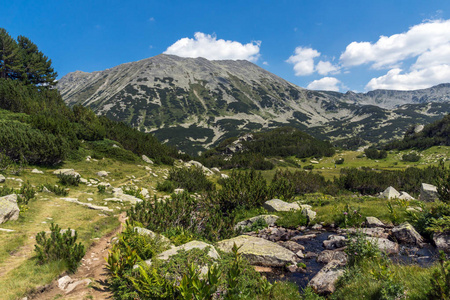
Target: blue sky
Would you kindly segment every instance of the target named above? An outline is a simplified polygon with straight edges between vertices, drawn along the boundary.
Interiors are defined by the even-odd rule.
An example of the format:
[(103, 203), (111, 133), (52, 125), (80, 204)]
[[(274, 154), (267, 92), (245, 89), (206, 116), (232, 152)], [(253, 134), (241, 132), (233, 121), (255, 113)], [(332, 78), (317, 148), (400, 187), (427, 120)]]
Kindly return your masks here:
[(291, 82), (304, 88), (338, 90), (342, 92), (349, 90), (362, 92), (378, 88), (399, 89), (405, 90), (423, 88), (444, 82), (450, 82), (450, 1), (391, 0), (387, 1), (339, 1), (335, 0), (321, 1), (269, 1), (265, 0), (251, 1), (240, 0), (218, 1), (91, 1), (28, 1), (15, 0), (0, 2), (0, 27), (4, 28), (14, 37), (21, 35), (29, 37), (51, 60), (60, 77), (75, 70), (90, 72), (113, 67), (119, 64), (151, 57), (164, 52), (185, 56), (203, 56), (210, 59), (247, 59)]

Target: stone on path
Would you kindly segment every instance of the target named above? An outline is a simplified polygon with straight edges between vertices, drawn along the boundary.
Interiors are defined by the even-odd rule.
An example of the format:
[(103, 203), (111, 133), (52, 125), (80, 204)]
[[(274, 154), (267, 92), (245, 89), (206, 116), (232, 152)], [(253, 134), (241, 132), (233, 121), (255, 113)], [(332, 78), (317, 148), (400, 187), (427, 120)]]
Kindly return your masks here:
[(238, 252), (250, 262), (250, 264), (266, 266), (281, 267), (285, 266), (287, 264), (295, 262), (298, 256), (293, 252), (273, 242), (260, 238), (246, 235), (242, 235), (231, 239), (221, 241), (217, 243), (217, 247), (222, 251), (230, 253), (234, 244), (239, 247)]
[(20, 210), (17, 204), (17, 195), (15, 194), (11, 194), (6, 196), (0, 197), (0, 224), (10, 221), (16, 220), (19, 218), (19, 214)]
[(317, 293), (322, 294), (332, 294), (335, 290), (335, 285), (340, 276), (344, 275), (344, 271), (341, 267), (340, 261), (332, 260), (318, 272), (311, 280), (308, 284), (308, 286), (311, 286)]
[(273, 200), (266, 201), (263, 205), (263, 206), (266, 210), (270, 212), (277, 211), (282, 211), (301, 210), (300, 206), (296, 203), (290, 203), (283, 201), (279, 199), (271, 199)]
[(433, 202), (439, 198), (437, 191), (437, 187), (433, 185), (425, 183), (422, 183), (418, 200), (426, 202)]

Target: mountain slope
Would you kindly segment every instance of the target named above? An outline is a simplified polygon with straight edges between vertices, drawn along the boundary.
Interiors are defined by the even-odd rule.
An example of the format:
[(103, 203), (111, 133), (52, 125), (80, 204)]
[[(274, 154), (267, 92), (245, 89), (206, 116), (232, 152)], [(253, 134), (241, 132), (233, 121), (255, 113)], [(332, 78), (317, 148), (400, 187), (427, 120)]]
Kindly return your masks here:
[[(312, 91), (300, 88), (269, 72), (247, 61), (211, 61), (201, 58), (182, 58), (171, 55), (159, 55), (148, 59), (121, 65), (100, 72), (86, 73), (77, 71), (64, 76), (58, 83), (58, 87), (66, 103), (70, 105), (81, 104), (89, 107), (97, 113), (114, 120), (123, 121), (143, 131), (152, 132), (160, 139), (191, 153), (197, 153), (217, 144), (220, 140), (246, 132), (287, 125), (299, 128), (322, 138), (325, 134), (333, 139), (347, 138), (361, 133), (369, 141), (391, 138), (392, 134), (401, 136), (405, 128), (404, 123), (433, 121), (450, 108), (448, 102), (438, 102), (429, 104), (417, 104), (401, 110), (389, 110), (375, 106), (363, 106), (339, 93)], [(379, 134), (368, 133), (368, 130), (378, 130)]]

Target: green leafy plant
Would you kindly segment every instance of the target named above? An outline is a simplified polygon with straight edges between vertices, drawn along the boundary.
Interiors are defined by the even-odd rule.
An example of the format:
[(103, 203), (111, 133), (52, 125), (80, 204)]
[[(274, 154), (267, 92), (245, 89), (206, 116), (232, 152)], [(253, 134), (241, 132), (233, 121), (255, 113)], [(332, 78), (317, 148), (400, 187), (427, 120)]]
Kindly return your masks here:
[(429, 294), (430, 298), (435, 299), (442, 299), (446, 300), (450, 299), (450, 260), (448, 260), (444, 252), (440, 250), (439, 257), (439, 267), (433, 272), (433, 276), (431, 277), (430, 281), (432, 288)]
[(97, 186), (98, 192), (98, 193), (103, 194), (106, 192), (106, 186), (104, 185), (99, 185)]
[(59, 183), (65, 186), (69, 185), (70, 186), (78, 186), (80, 183), (80, 176), (78, 175), (73, 175), (60, 173), (57, 176), (59, 180)]
[(372, 276), (379, 282), (381, 287), (379, 293), (378, 299), (385, 300), (394, 300), (399, 299), (403, 296), (405, 291), (405, 287), (396, 279), (393, 272), (390, 267), (391, 262), (385, 259), (380, 262), (377, 268), (371, 271)]
[(357, 232), (348, 236), (348, 240), (346, 246), (345, 252), (348, 256), (349, 265), (351, 266), (359, 263), (363, 261), (368, 259), (372, 259), (380, 256), (380, 252), (377, 246), (375, 241), (368, 240), (366, 236), (362, 232), (358, 231)]
[(35, 250), (38, 262), (42, 264), (57, 260), (62, 260), (66, 262), (69, 270), (74, 273), (85, 253), (85, 247), (80, 243), (76, 244), (77, 236), (77, 232), (69, 229), (64, 231), (56, 224), (52, 223), (50, 227), (51, 232), (48, 238), (45, 232), (41, 232), (36, 235), (36, 241)]

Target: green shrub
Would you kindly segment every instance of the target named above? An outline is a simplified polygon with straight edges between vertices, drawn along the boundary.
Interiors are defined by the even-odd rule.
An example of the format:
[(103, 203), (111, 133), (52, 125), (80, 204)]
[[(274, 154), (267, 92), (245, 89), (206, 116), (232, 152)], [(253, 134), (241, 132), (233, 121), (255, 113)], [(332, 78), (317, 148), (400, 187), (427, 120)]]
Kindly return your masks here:
[(44, 187), (50, 191), (51, 192), (55, 193), (55, 195), (62, 196), (67, 196), (69, 193), (67, 189), (65, 187), (61, 186), (54, 185), (48, 184), (44, 184), (40, 186), (40, 191), (42, 192)]
[(34, 188), (32, 186), (28, 180), (26, 183), (22, 185), (22, 186), (18, 192), (19, 196), (18, 201), (18, 205), (28, 205), (29, 200), (33, 199), (35, 196), (36, 192)]
[(420, 159), (421, 158), (419, 154), (412, 152), (414, 153), (405, 154), (402, 156), (402, 160), (406, 162), (418, 162)]
[(166, 180), (162, 182), (158, 182), (156, 186), (156, 189), (161, 192), (173, 193), (175, 189), (175, 185), (172, 181), (168, 180)]
[(104, 185), (99, 185), (97, 186), (98, 192), (98, 193), (103, 194), (106, 192), (106, 186)]
[(59, 180), (59, 183), (65, 186), (78, 186), (80, 183), (80, 176), (78, 175), (74, 176), (74, 175), (60, 173), (57, 176)]
[(127, 186), (123, 188), (123, 193), (130, 195), (131, 195), (142, 200), (146, 199), (142, 193), (142, 188), (141, 188), (134, 186)]
[(383, 150), (378, 150), (374, 148), (367, 148), (369, 149), (365, 149), (364, 152), (367, 158), (372, 159), (383, 159), (387, 157), (387, 151)]
[(190, 168), (173, 168), (169, 173), (168, 180), (173, 182), (176, 188), (181, 188), (186, 190), (190, 192), (211, 191), (215, 189), (215, 184), (208, 180), (202, 169), (194, 166)]
[(430, 299), (450, 299), (450, 262), (443, 251), (440, 251), (439, 256), (439, 265), (434, 272), (432, 277), (430, 279), (431, 289), (429, 293)]
[(340, 158), (336, 160), (335, 159), (335, 164), (336, 164), (340, 165), (344, 163), (344, 158)]
[(311, 170), (314, 169), (314, 166), (310, 164), (311, 165), (307, 165), (303, 166), (303, 169), (307, 170)]
[(62, 232), (61, 228), (56, 224), (52, 223), (50, 227), (51, 232), (48, 238), (44, 231), (37, 234), (36, 239), (35, 251), (37, 256), (38, 263), (42, 264), (57, 260), (62, 260), (66, 262), (69, 270), (74, 273), (85, 253), (85, 247), (80, 243), (76, 244), (77, 236), (77, 232), (69, 229)]
[(285, 212), (281, 212), (277, 214), (281, 217), (276, 221), (276, 225), (281, 227), (295, 229), (301, 226), (304, 226), (308, 224), (308, 220), (307, 217), (302, 214), (301, 210), (296, 210), (298, 211)]
[(257, 231), (268, 227), (268, 225), (264, 218), (259, 218), (254, 222), (252, 223), (250, 227), (247, 227), (243, 229), (244, 232), (248, 232)]
[(361, 263), (366, 260), (375, 258), (380, 256), (380, 252), (376, 243), (376, 242), (367, 239), (366, 235), (361, 232), (357, 231), (355, 234), (351, 234), (348, 236), (347, 245), (345, 252), (348, 256), (348, 262), (350, 266)]

